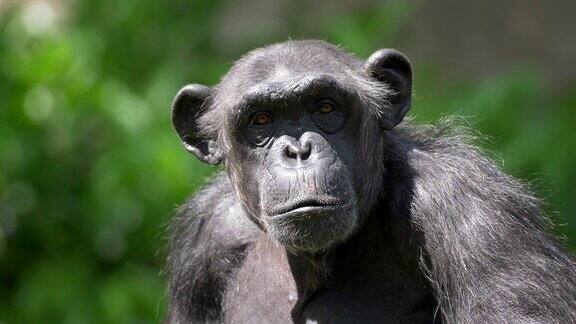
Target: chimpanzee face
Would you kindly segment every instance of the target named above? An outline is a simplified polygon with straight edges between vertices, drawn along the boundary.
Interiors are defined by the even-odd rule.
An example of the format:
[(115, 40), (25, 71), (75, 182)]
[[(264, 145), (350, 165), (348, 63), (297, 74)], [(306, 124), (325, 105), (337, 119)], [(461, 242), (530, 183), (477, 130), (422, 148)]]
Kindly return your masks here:
[[(400, 106), (393, 101), (406, 87), (406, 79), (391, 62), (407, 62), (396, 52), (387, 52), (388, 65), (382, 66), (382, 56), (362, 63), (337, 48), (319, 42), (302, 45), (307, 51), (296, 51), (292, 48), (273, 47), (254, 52), (238, 62), (214, 90), (203, 86), (188, 86), (179, 93), (174, 104), (174, 123), (188, 149), (204, 161), (215, 164), (223, 160), (242, 205), (252, 219), (275, 239), (293, 251), (319, 251), (327, 249), (349, 237), (361, 220), (361, 216), (377, 198), (376, 188), (381, 187), (385, 170), (380, 167), (385, 154), (384, 138), (387, 130), (399, 122), (406, 111), (397, 112)], [(386, 80), (395, 81), (387, 85)]]
[(337, 79), (328, 74), (309, 74), (302, 75), (285, 69), (280, 76), (273, 74), (263, 82), (256, 84), (242, 95), (235, 122), (231, 127), (234, 131), (229, 135), (230, 151), (226, 156), (233, 156), (235, 163), (225, 164), (236, 183), (242, 185), (236, 190), (248, 193), (242, 196), (246, 208), (271, 235), (286, 246), (298, 249), (310, 249), (332, 244), (335, 239), (344, 239), (352, 232), (358, 222), (357, 195), (361, 194), (359, 186), (355, 186), (354, 172), (362, 161), (357, 158), (360, 153), (360, 132), (361, 108), (355, 95), (342, 88)]

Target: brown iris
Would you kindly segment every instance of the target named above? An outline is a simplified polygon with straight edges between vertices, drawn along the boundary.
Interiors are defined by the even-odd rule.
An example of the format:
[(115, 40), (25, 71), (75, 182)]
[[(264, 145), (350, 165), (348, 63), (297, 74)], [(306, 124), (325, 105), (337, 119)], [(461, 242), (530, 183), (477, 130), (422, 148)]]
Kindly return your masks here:
[(273, 120), (271, 116), (269, 114), (265, 113), (261, 112), (263, 113), (257, 113), (253, 118), (253, 119), (252, 123), (255, 125), (265, 125), (271, 123)]
[(334, 105), (332, 103), (328, 102), (323, 102), (319, 105), (318, 109), (318, 113), (322, 115), (326, 115), (332, 113), (335, 109)]

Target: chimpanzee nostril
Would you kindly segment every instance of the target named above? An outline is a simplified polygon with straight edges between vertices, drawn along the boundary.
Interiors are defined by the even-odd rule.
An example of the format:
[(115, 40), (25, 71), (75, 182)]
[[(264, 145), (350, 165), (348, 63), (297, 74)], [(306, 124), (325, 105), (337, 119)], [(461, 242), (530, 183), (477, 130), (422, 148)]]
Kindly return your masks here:
[(297, 157), (297, 156), (291, 148), (289, 144), (288, 146), (286, 146), (284, 150), (285, 156), (286, 156), (291, 159), (296, 159)]
[(286, 146), (284, 150), (285, 155), (289, 158), (292, 159), (297, 159), (306, 160), (310, 155), (311, 151), (311, 147), (309, 143), (305, 143), (304, 145), (297, 141), (290, 141)]

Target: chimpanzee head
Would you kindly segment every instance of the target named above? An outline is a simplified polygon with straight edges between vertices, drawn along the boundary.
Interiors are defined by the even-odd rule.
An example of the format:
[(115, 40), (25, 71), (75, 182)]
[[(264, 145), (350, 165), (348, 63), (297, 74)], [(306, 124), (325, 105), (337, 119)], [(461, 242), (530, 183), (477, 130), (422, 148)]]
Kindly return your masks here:
[(180, 90), (173, 102), (172, 121), (186, 149), (204, 162), (215, 165), (223, 163), (243, 207), (249, 216), (266, 232), (290, 250), (316, 252), (326, 250), (349, 237), (378, 199), (385, 181), (386, 138), (390, 130), (400, 122), (411, 106), (411, 67), (403, 55), (396, 51), (388, 49), (379, 50), (363, 62), (337, 47), (321, 41), (291, 41), (255, 50), (238, 60), (217, 86), (189, 85)]

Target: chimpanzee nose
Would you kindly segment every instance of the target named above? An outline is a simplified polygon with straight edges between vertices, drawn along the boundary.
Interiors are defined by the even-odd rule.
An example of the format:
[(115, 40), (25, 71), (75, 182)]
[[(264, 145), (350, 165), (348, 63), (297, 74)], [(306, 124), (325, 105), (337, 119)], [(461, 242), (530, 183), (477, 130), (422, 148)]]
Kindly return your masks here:
[(311, 150), (311, 146), (308, 140), (302, 142), (297, 140), (293, 138), (289, 138), (284, 149), (284, 153), (287, 158), (291, 159), (306, 160), (310, 156)]

